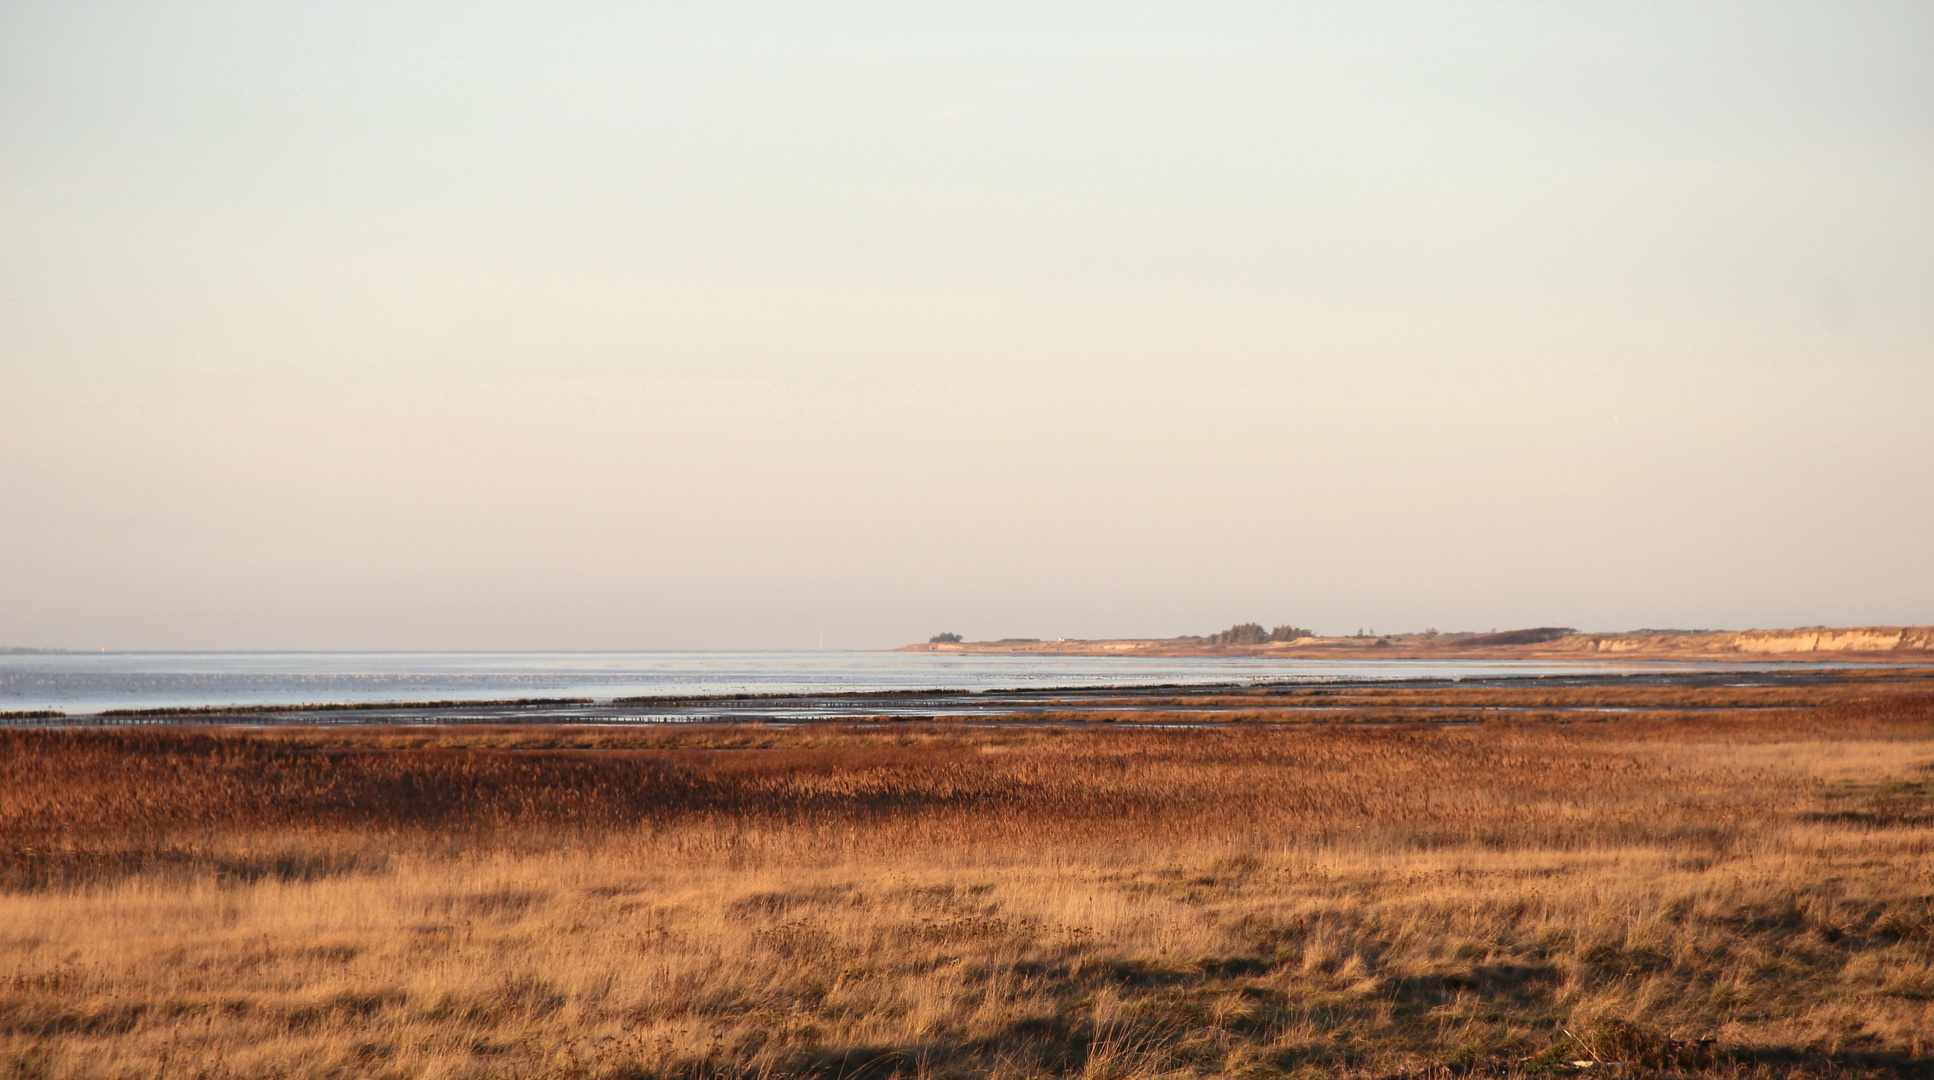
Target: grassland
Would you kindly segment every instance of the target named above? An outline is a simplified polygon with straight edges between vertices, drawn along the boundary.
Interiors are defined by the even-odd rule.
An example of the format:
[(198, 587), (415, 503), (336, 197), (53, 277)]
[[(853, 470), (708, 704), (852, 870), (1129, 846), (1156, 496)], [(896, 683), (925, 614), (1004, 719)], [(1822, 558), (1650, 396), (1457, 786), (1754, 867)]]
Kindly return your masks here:
[[(1096, 722), (1060, 728), (887, 723), (803, 727), (139, 728), (0, 731), (0, 1076), (201, 1077), (1364, 1076), (1477, 1074), (1934, 1075), (1934, 683), (1915, 673), (1878, 672), (1780, 692), (1636, 688), (1658, 712), (1556, 719), (1511, 712), (1466, 727), (1238, 724), (1188, 731)], [(1525, 688), (1514, 707), (1640, 706), (1603, 688)], [(1389, 690), (1352, 691), (1363, 711), (1484, 710), (1485, 696), (1395, 700)]]

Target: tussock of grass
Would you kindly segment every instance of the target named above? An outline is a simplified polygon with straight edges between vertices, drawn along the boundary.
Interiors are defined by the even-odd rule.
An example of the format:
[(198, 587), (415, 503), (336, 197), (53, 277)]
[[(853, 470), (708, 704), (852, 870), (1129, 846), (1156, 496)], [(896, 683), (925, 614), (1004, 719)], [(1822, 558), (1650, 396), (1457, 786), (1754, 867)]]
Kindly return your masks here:
[(1575, 1074), (1574, 1060), (1622, 1061), (1620, 1075), (1906, 1075), (1927, 1072), (1934, 1050), (1934, 700), (1883, 693), (1814, 709), (1431, 730), (1330, 727), (1161, 731), (1115, 725), (1017, 731), (932, 724), (802, 727), (0, 731), (0, 1075), (281, 1077), (1004, 1076)]

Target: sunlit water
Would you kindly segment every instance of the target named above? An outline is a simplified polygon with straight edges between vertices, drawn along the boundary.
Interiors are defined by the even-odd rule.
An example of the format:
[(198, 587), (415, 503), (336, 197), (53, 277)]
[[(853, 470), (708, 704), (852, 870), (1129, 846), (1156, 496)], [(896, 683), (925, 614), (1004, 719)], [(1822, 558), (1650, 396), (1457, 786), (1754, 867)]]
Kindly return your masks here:
[(77, 715), (132, 708), (580, 697), (679, 696), (748, 693), (824, 693), (894, 690), (1032, 688), (1558, 675), (1627, 674), (1665, 671), (1795, 669), (1793, 664), (1564, 663), (1540, 661), (1326, 660), (1088, 657), (871, 652), (736, 652), (626, 652), (122, 653), (0, 654), (0, 712), (51, 709)]

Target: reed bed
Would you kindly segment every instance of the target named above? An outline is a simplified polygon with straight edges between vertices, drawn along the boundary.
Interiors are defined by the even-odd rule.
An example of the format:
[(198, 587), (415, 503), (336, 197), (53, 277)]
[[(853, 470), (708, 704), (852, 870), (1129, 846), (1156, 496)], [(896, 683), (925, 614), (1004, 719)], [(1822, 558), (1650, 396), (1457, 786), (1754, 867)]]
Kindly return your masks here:
[(1749, 685), (1715, 684), (1674, 676), (1663, 685), (1640, 676), (1595, 678), (1581, 684), (1562, 684), (1539, 679), (1486, 680), (1467, 685), (1448, 685), (1436, 680), (1277, 685), (1222, 692), (1195, 690), (1185, 692), (1145, 690), (1085, 691), (1052, 699), (1063, 707), (1201, 709), (1210, 707), (1239, 709), (1300, 708), (1490, 709), (1525, 708), (1680, 710), (1775, 708), (1807, 708), (1896, 697), (1923, 697), (1934, 693), (1934, 667), (1907, 667), (1757, 674)]
[(885, 723), (807, 727), (54, 730), (0, 732), (0, 1073), (23, 1077), (1033, 1077), (1517, 1075), (1927, 1075), (1934, 1070), (1934, 698), (1894, 692), (1888, 689), (1803, 709), (1557, 723), (1501, 721), (1456, 728), (1242, 725), (1183, 731), (1101, 724), (1052, 729)]

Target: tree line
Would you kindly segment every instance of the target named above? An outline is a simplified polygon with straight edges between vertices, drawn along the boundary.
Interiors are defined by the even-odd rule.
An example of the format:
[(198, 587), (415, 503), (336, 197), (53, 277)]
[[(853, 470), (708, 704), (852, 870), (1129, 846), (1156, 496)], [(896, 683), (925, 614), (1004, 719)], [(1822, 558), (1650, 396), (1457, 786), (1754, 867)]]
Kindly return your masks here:
[(1284, 642), (1306, 637), (1315, 637), (1314, 632), (1308, 629), (1285, 624), (1267, 630), (1259, 623), (1250, 622), (1236, 625), (1225, 631), (1191, 639), (1219, 645), (1258, 645), (1270, 642)]

